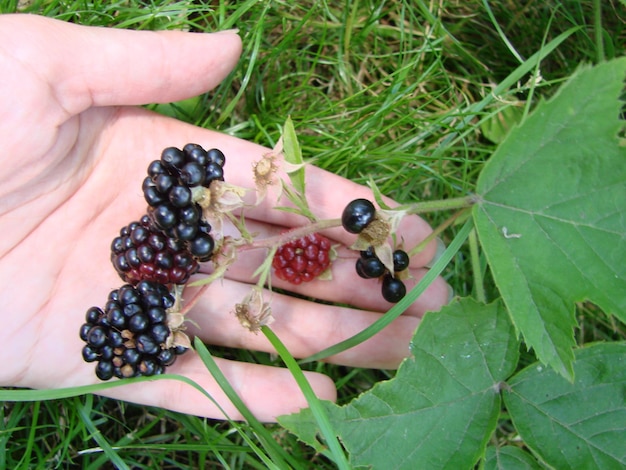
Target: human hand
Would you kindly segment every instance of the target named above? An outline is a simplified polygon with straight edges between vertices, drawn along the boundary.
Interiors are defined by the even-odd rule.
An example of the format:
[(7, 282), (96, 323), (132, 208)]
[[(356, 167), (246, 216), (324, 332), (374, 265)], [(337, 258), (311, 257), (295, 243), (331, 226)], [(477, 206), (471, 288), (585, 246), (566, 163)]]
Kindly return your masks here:
[[(17, 387), (58, 388), (98, 383), (92, 365), (83, 362), (78, 331), (88, 307), (104, 304), (109, 291), (123, 285), (110, 263), (110, 243), (122, 226), (140, 218), (147, 208), (140, 188), (148, 163), (158, 157), (163, 148), (192, 142), (221, 149), (227, 157), (226, 180), (239, 186), (254, 187), (250, 168), (268, 149), (223, 134), (185, 124), (135, 106), (139, 104), (174, 101), (197, 95), (215, 87), (236, 64), (242, 47), (236, 33), (196, 34), (177, 32), (141, 32), (84, 27), (29, 15), (0, 15), (0, 68), (5, 72), (0, 90), (0, 138), (5, 152), (0, 170), (0, 280), (0, 341), (3, 346), (0, 385)], [(354, 309), (325, 305), (272, 293), (273, 329), (295, 356), (305, 357), (357, 333), (377, 319), (390, 306), (370, 284), (354, 275), (355, 253), (343, 248), (333, 266), (333, 282), (315, 281), (292, 288), (275, 278), (272, 284), (317, 298), (353, 305)], [(200, 336), (206, 343), (271, 352), (269, 341), (242, 328), (232, 311), (254, 284), (252, 273), (265, 254), (259, 250), (249, 252), (230, 268), (223, 281), (214, 282), (187, 316), (197, 325), (186, 332)], [(258, 419), (265, 420), (306, 407), (305, 399), (287, 369), (215, 359), (230, 382)], [(403, 315), (375, 337), (328, 360), (335, 363), (363, 367), (394, 368), (409, 352), (408, 343), (424, 311), (439, 309), (448, 300), (448, 285), (439, 278)], [(221, 419), (222, 413), (198, 391), (180, 381), (161, 380), (117, 387), (101, 392), (108, 397)], [(307, 169), (309, 203), (319, 218), (337, 218), (348, 201), (358, 197), (371, 198), (370, 190), (312, 166)], [(250, 230), (265, 237), (304, 223), (300, 217), (273, 209), (277, 200), (272, 196), (245, 214)], [(180, 357), (167, 371), (189, 377), (214, 396), (232, 419), (241, 418), (195, 353), (191, 352)], [(431, 228), (417, 216), (404, 220), (401, 233), (409, 246), (427, 236)], [(335, 399), (334, 383), (323, 374), (305, 373), (320, 399)], [(412, 260), (411, 268), (415, 281), (421, 278), (436, 249), (433, 243)], [(324, 232), (337, 242), (349, 246), (355, 237), (340, 229)]]

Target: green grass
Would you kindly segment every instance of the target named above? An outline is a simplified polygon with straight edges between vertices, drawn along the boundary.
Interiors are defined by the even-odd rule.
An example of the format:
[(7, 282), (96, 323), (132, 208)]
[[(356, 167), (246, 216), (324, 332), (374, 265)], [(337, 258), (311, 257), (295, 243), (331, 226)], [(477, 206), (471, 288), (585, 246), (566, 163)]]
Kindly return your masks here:
[[(511, 2), (406, 0), (394, 2), (355, 0), (344, 2), (316, 1), (136, 1), (88, 1), (34, 0), (23, 10), (82, 24), (135, 29), (179, 29), (202, 31), (238, 27), (244, 41), (244, 54), (236, 71), (213, 92), (191, 101), (153, 107), (181, 119), (272, 147), (288, 114), (292, 117), (305, 156), (324, 168), (364, 184), (371, 178), (382, 192), (402, 202), (460, 197), (472, 191), (478, 174), (496, 145), (483, 134), (484, 125), (499, 117), (529, 112), (541, 96), (548, 96), (581, 64), (622, 55), (626, 41), (626, 12), (617, 1), (584, 0)], [(0, 409), (0, 468), (113, 468), (117, 461), (131, 468), (264, 468), (262, 447), (255, 438), (253, 426), (218, 422), (86, 395), (55, 400), (5, 402)], [(477, 277), (473, 269), (484, 265), (484, 258), (472, 261), (467, 243), (443, 273), (460, 296), (476, 293), (475, 279), (483, 279), (486, 300), (498, 296), (487, 270)], [(302, 367), (328, 373), (338, 385), (340, 402), (346, 402), (375, 383), (392, 376), (392, 372), (356, 369), (313, 363)], [(578, 310), (583, 326), (576, 335), (581, 343), (607, 338), (626, 338), (625, 326), (617, 324), (589, 304)], [(336, 468), (328, 459), (302, 444), (278, 426), (264, 427), (301, 468)], [(495, 96), (493, 90), (536, 52), (559, 36), (563, 41), (541, 62), (538, 75), (533, 67)], [(270, 364), (280, 364), (270, 355), (216, 348), (211, 354)], [(0, 5), (2, 13), (18, 11), (17, 0)], [(428, 219), (435, 227), (450, 214), (429, 214)], [(449, 244), (461, 227), (456, 225), (443, 234)], [(506, 421), (501, 427), (501, 438), (510, 438)]]

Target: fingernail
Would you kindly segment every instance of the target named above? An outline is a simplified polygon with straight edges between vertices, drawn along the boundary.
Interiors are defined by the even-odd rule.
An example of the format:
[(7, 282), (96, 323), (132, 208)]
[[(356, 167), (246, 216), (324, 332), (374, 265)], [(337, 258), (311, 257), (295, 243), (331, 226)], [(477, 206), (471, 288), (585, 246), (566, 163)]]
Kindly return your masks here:
[(425, 265), (426, 268), (432, 268), (433, 265), (439, 260), (446, 249), (446, 247), (443, 241), (438, 237), (437, 236), (436, 241), (437, 245), (436, 252), (434, 256), (430, 262)]

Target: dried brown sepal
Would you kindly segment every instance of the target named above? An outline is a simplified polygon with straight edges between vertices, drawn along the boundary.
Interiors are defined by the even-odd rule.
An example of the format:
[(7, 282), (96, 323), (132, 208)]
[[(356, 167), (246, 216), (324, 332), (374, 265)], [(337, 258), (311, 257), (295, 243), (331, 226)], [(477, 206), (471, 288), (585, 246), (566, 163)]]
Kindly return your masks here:
[(374, 220), (368, 224), (358, 236), (357, 239), (351, 247), (352, 249), (362, 251), (366, 250), (371, 246), (376, 247), (386, 243), (391, 233), (391, 226), (388, 221), (381, 217), (377, 214)]
[(223, 181), (213, 180), (208, 188), (201, 187), (201, 193), (193, 195), (194, 201), (198, 203), (203, 210), (203, 216), (212, 224), (212, 233), (214, 238), (218, 238), (222, 233), (223, 219), (228, 216), (234, 211), (246, 205), (244, 198), (249, 189), (238, 186)]
[(393, 250), (390, 244), (386, 242), (382, 243), (383, 244), (373, 246), (376, 256), (382, 263), (388, 271), (393, 273), (394, 271), (393, 254)]
[(179, 346), (189, 349), (191, 348), (191, 341), (188, 335), (181, 330), (177, 330), (172, 332), (168, 337), (165, 344), (166, 349)]

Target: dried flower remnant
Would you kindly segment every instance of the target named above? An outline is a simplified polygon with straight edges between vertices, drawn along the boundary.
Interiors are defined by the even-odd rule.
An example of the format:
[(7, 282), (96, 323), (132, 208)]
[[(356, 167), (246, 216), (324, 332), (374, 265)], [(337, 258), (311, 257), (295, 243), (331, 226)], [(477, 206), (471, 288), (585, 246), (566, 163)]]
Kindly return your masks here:
[(235, 314), (242, 326), (254, 333), (258, 333), (262, 327), (271, 324), (274, 320), (271, 312), (271, 308), (269, 302), (264, 302), (261, 288), (255, 287), (243, 300), (242, 302), (235, 305)]
[(204, 217), (212, 223), (213, 231), (216, 235), (222, 233), (222, 223), (225, 216), (229, 216), (232, 212), (245, 206), (246, 204), (243, 198), (249, 190), (245, 188), (221, 181), (213, 181), (208, 189), (205, 188), (201, 196), (197, 198), (197, 202), (202, 208)]

